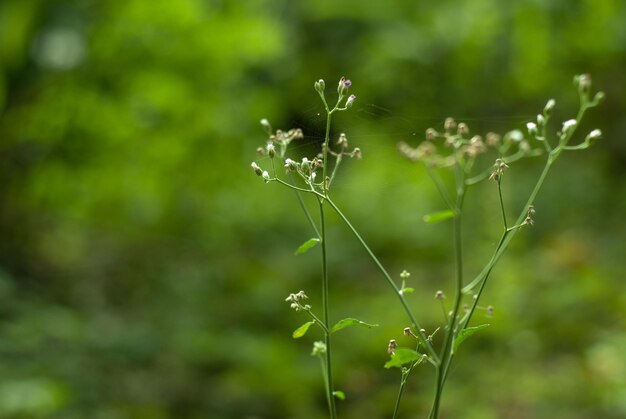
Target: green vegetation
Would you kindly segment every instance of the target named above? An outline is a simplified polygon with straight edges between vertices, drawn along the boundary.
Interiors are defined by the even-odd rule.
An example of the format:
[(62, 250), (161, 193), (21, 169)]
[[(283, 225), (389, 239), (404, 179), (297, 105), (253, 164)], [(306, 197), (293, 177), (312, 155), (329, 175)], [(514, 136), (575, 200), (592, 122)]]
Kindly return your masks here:
[[(619, 1), (428, 2), (284, 1), (67, 1), (6, 0), (0, 8), (0, 418), (325, 418), (327, 403), (317, 360), (310, 356), (311, 341), (325, 338), (319, 328), (311, 327), (302, 339), (290, 336), (307, 319), (283, 302), (287, 293), (305, 289), (314, 309), (320, 309), (319, 244), (298, 256), (291, 256), (305, 240), (315, 236), (292, 193), (257, 180), (249, 167), (251, 151), (267, 138), (257, 121), (266, 117), (275, 127), (303, 129), (300, 157), (312, 154), (324, 140), (325, 108), (311, 90), (311, 80), (348, 75), (358, 88), (352, 108), (333, 119), (332, 139), (342, 131), (364, 155), (360, 162), (346, 160), (333, 186), (337, 202), (395, 279), (405, 269), (411, 273), (405, 297), (423, 327), (431, 333), (441, 322), (441, 302), (432, 298), (439, 289), (452, 297), (451, 222), (424, 223), (447, 217), (428, 175), (397, 155), (396, 143), (419, 144), (426, 130), (451, 115), (475, 132), (507, 132), (534, 120), (549, 96), (558, 103), (552, 121), (564, 121), (577, 106), (570, 84), (573, 74), (591, 73), (596, 87), (606, 92), (606, 103), (586, 116), (579, 133), (602, 127), (603, 136), (594, 147), (558, 160), (538, 199), (533, 229), (520, 230), (491, 276), (482, 299), (493, 306), (493, 318), (483, 309), (474, 315), (490, 325), (462, 343), (446, 384), (441, 416), (456, 418), (620, 418), (626, 415), (624, 284), (626, 189), (624, 184), (626, 87), (624, 61), (626, 5)], [(416, 340), (401, 333), (407, 317), (371, 261), (331, 209), (327, 217), (330, 325), (348, 317), (379, 325), (374, 328), (346, 328), (333, 336), (337, 412), (340, 418), (391, 417), (398, 392), (398, 369), (385, 369), (389, 339), (409, 348)], [(482, 239), (465, 251), (466, 278), (474, 277), (495, 250), (501, 231), (500, 204), (492, 182), (483, 182), (468, 197), (463, 236)], [(426, 364), (412, 371), (403, 393), (400, 417), (426, 417), (436, 376)], [(509, 169), (502, 181), (506, 208), (522, 208), (544, 160), (530, 158)]]

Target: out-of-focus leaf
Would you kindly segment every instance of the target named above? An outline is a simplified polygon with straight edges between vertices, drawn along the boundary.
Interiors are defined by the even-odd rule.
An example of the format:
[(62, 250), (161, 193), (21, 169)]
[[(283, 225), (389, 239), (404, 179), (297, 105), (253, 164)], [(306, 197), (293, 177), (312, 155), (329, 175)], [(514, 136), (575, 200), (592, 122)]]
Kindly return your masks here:
[(334, 391), (333, 394), (335, 397), (341, 400), (345, 400), (346, 397), (344, 392), (342, 391), (336, 390), (338, 391)]
[(376, 324), (369, 324), (353, 318), (346, 318), (338, 322), (331, 328), (330, 332), (331, 334), (342, 329), (349, 327), (357, 326), (361, 326), (370, 328), (379, 326)]
[(440, 222), (454, 217), (455, 213), (451, 210), (443, 210), (445, 211), (441, 211), (425, 215), (424, 214), (423, 220), (427, 223), (431, 224)]
[(302, 254), (306, 252), (311, 248), (317, 245), (320, 241), (321, 240), (317, 238), (313, 238), (311, 239), (310, 239), (304, 243), (296, 250), (295, 255), (297, 255)]
[(452, 352), (455, 353), (458, 347), (463, 341), (477, 332), (489, 326), (489, 324), (484, 324), (478, 326), (466, 328), (460, 332), (458, 334), (454, 341), (453, 346)]
[(299, 338), (305, 335), (307, 332), (310, 326), (316, 322), (313, 321), (309, 321), (299, 327), (292, 333), (292, 337), (295, 339)]
[(392, 355), (390, 360), (386, 363), (384, 367), (388, 369), (392, 367), (400, 367), (405, 364), (413, 362), (421, 359), (423, 355), (414, 350), (407, 348), (396, 348), (394, 354)]

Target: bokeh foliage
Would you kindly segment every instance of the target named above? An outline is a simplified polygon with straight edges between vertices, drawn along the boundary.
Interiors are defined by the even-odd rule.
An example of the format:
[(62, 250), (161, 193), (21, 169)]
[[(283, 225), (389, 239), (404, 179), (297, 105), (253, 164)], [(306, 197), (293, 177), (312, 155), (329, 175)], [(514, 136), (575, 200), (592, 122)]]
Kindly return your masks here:
[[(557, 100), (557, 120), (567, 120), (577, 107), (572, 75), (587, 71), (608, 100), (585, 121), (581, 134), (599, 126), (605, 137), (590, 150), (561, 159), (537, 204), (537, 225), (516, 237), (515, 244), (496, 270), (486, 301), (497, 308), (489, 330), (464, 344), (443, 402), (446, 417), (479, 418), (626, 417), (624, 293), (626, 118), (626, 5), (620, 0), (425, 1), (410, 2), (302, 0), (247, 1), (209, 0), (154, 1), (5, 0), (0, 5), (0, 412), (2, 418), (219, 418), (324, 417), (324, 394), (316, 360), (309, 356), (311, 340), (292, 341), (290, 333), (301, 321), (283, 301), (286, 294), (303, 289), (319, 304), (318, 261), (314, 251), (293, 258), (293, 251), (311, 235), (292, 192), (261, 182), (248, 168), (256, 147), (265, 142), (258, 121), (265, 116), (278, 128), (302, 127), (306, 137), (302, 154), (319, 146), (323, 123), (313, 81), (323, 77), (329, 86), (342, 75), (349, 76), (358, 99), (352, 111), (338, 118), (335, 136), (341, 129), (364, 153), (364, 161), (347, 163), (334, 195), (393, 273), (410, 270), (417, 292), (411, 297), (419, 317), (433, 330), (441, 321), (433, 292), (451, 287), (450, 236), (446, 225), (424, 225), (421, 216), (442, 207), (423, 170), (402, 160), (394, 149), (398, 140), (417, 144), (428, 126), (438, 127), (447, 115), (467, 122), (474, 132), (502, 131), (524, 127), (552, 96)], [(336, 337), (337, 384), (348, 396), (338, 407), (341, 418), (389, 417), (400, 374), (383, 369), (387, 341), (394, 336), (402, 345), (403, 314), (369, 260), (336, 219), (331, 221), (331, 317), (353, 316), (382, 326), (375, 330), (349, 330)], [(494, 185), (484, 184), (467, 203), (475, 208), (467, 229), (468, 277), (485, 261), (500, 230)], [(507, 172), (505, 194), (516, 209), (536, 174), (538, 162), (528, 161)], [(431, 394), (432, 373), (425, 367), (409, 385), (403, 412), (421, 415)]]

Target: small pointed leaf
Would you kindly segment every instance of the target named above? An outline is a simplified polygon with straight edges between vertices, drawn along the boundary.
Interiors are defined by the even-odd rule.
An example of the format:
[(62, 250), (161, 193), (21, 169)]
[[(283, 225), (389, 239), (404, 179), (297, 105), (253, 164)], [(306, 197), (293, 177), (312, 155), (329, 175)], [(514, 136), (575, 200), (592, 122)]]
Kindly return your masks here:
[(441, 211), (425, 215), (422, 219), (427, 223), (431, 224), (440, 222), (454, 217), (455, 215), (454, 211), (450, 210), (443, 210), (445, 211)]
[(338, 322), (331, 328), (330, 332), (331, 334), (342, 329), (349, 327), (357, 326), (361, 326), (370, 328), (379, 326), (376, 324), (369, 324), (353, 318), (346, 318)]
[(341, 400), (345, 400), (346, 397), (344, 392), (342, 391), (336, 390), (338, 391), (334, 391), (333, 394), (335, 397)]
[(302, 325), (293, 332), (292, 337), (295, 339), (299, 338), (305, 335), (307, 332), (310, 326), (316, 322), (313, 321), (309, 321)]
[(414, 350), (407, 348), (396, 348), (394, 354), (392, 355), (390, 360), (386, 363), (384, 367), (388, 369), (392, 367), (400, 367), (405, 364), (413, 362), (421, 359), (422, 355)]
[(316, 238), (311, 238), (313, 239), (310, 239), (304, 243), (296, 250), (295, 255), (303, 254), (316, 245), (320, 242), (320, 239)]
[(455, 339), (453, 343), (452, 353), (456, 352), (458, 347), (463, 341), (477, 332), (489, 326), (489, 324), (485, 324), (477, 326), (466, 328), (459, 332)]
[(406, 294), (414, 292), (414, 288), (410, 287), (406, 287), (408, 288), (403, 288), (401, 291), (402, 294)]

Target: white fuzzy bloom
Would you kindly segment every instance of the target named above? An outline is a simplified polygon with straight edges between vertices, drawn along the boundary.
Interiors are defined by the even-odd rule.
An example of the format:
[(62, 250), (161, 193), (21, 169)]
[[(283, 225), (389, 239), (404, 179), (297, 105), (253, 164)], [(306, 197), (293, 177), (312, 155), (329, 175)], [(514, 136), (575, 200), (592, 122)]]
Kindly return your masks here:
[(536, 136), (537, 134), (537, 125), (533, 122), (529, 122), (526, 124), (529, 134), (532, 136)]
[(270, 176), (268, 172), (267, 171), (263, 171), (262, 174), (262, 178), (266, 181), (264, 182), (269, 182), (270, 178)]

